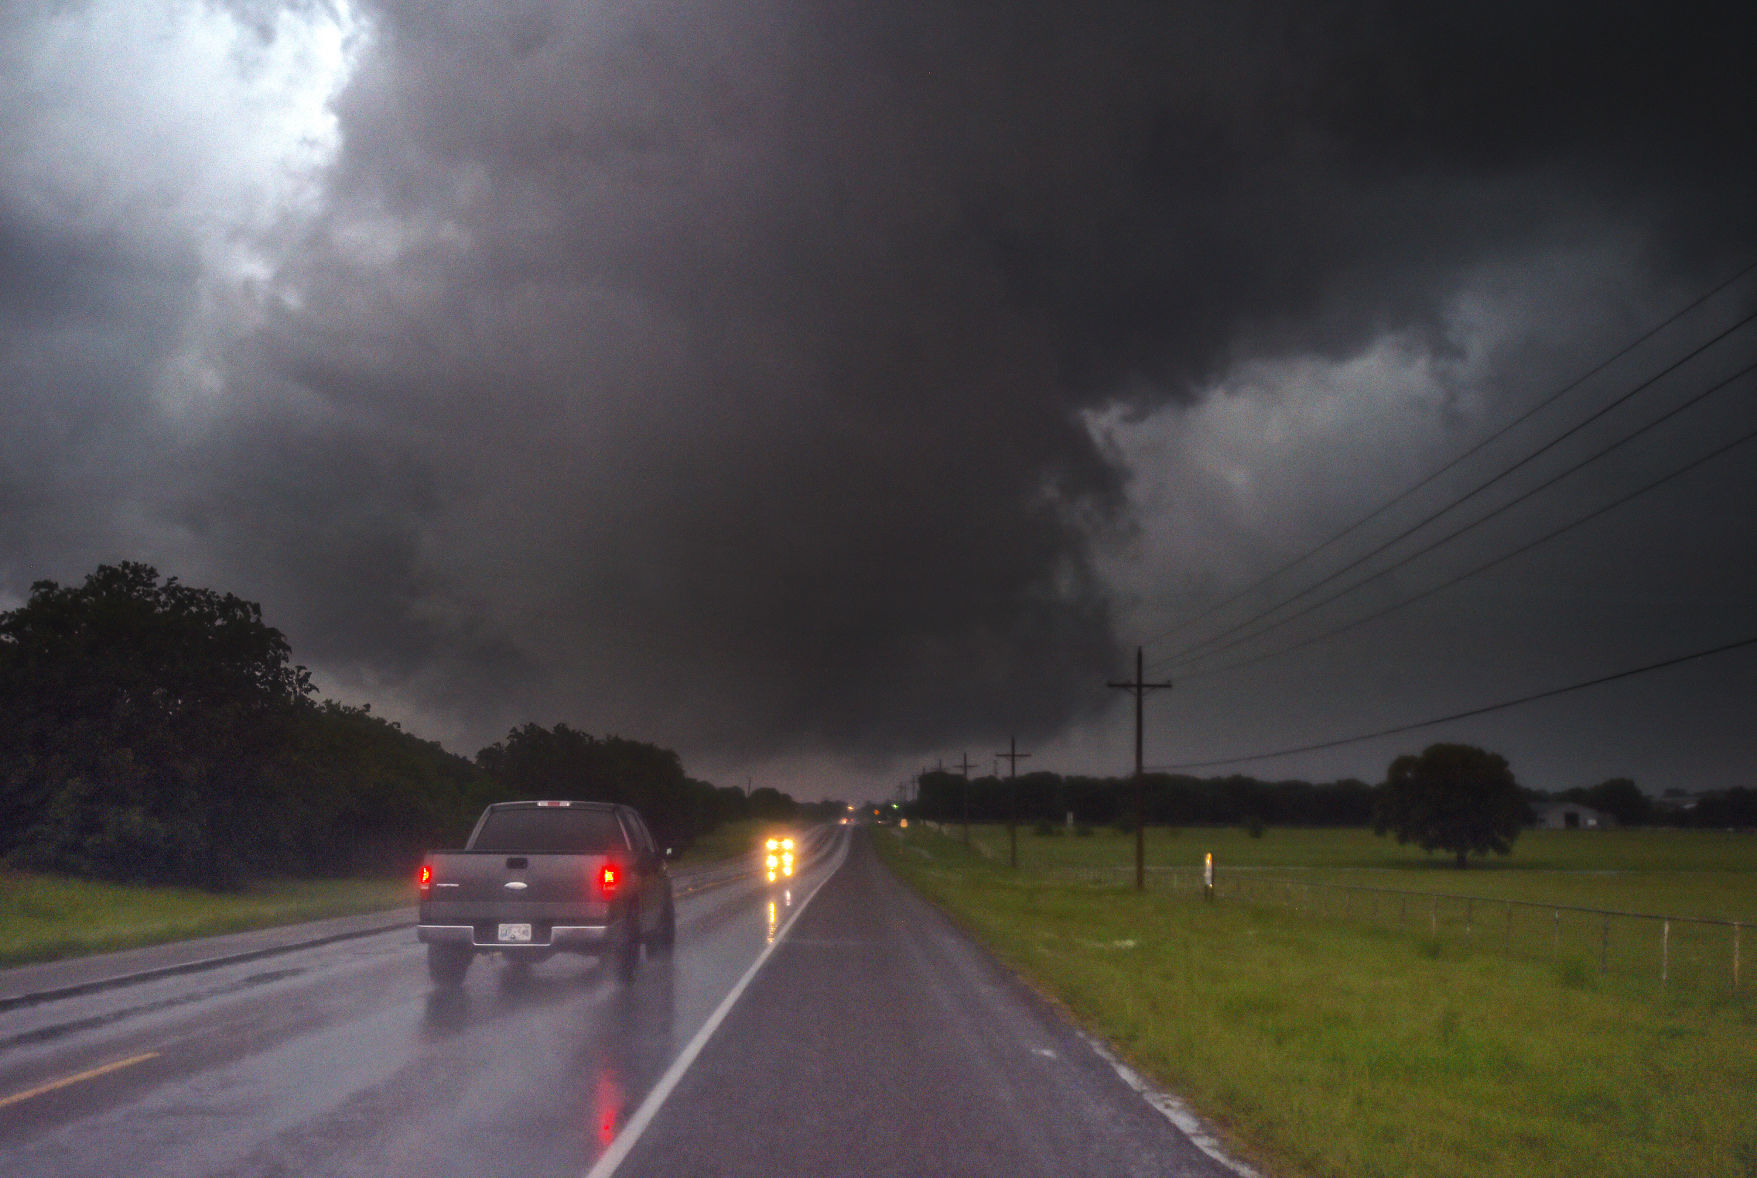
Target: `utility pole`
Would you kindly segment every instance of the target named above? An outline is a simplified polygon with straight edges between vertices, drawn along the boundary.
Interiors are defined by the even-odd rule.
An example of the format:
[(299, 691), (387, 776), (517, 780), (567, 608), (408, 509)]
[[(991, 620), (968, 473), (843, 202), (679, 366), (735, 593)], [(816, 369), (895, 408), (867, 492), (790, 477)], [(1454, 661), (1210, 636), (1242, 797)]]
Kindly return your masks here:
[(1142, 648), (1138, 646), (1134, 681), (1130, 682), (1109, 682), (1107, 687), (1131, 691), (1134, 696), (1135, 742), (1135, 808), (1136, 844), (1136, 891), (1144, 891), (1144, 808), (1143, 729), (1143, 700), (1146, 693), (1153, 690), (1171, 689), (1173, 685), (1170, 681), (1150, 683), (1144, 681), (1144, 662)]
[(996, 759), (1006, 758), (1009, 762), (1009, 792), (1010, 796), (1008, 830), (1009, 838), (1009, 864), (1011, 868), (1017, 869), (1017, 844), (1016, 833), (1018, 801), (1016, 778), (1017, 760), (1030, 758), (1031, 753), (1019, 753), (1016, 748), (1016, 737), (1009, 737), (1009, 752), (995, 754)]
[(964, 783), (962, 789), (962, 809), (963, 841), (967, 847), (970, 841), (969, 822), (969, 772), (973, 765), (966, 750), (962, 755), (960, 767)]

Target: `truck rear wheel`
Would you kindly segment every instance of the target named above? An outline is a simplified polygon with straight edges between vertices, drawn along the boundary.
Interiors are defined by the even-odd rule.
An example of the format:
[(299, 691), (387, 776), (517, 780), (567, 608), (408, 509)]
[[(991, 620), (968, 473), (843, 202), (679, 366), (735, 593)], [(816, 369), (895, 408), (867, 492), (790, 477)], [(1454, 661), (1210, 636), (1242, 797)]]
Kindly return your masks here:
[(428, 948), (428, 965), (430, 977), (435, 984), (446, 987), (454, 987), (461, 984), (474, 955), (470, 948), (454, 945), (430, 944)]
[(619, 978), (623, 983), (632, 983), (637, 975), (641, 956), (642, 944), (638, 929), (638, 914), (631, 909), (625, 915), (622, 938), (616, 950), (616, 967)]
[(657, 957), (669, 957), (675, 944), (676, 924), (674, 902), (668, 898), (658, 926), (648, 941), (648, 954)]

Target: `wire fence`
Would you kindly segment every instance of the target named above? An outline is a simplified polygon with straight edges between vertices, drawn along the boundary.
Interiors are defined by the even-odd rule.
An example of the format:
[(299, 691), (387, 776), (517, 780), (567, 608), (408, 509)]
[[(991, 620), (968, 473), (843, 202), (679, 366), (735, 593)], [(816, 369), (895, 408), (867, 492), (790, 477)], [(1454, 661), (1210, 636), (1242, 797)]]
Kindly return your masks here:
[[(1658, 991), (1748, 998), (1752, 995), (1751, 926), (1741, 921), (1631, 912), (1512, 899), (1501, 899), (1328, 883), (1234, 870), (1215, 878), (1214, 900), (1275, 907), (1320, 918), (1363, 923), (1423, 938), (1437, 947), (1453, 944), (1523, 959), (1554, 963), (1563, 981), (1584, 982), (1595, 974), (1621, 978)], [(1208, 897), (1201, 869), (1149, 867), (1147, 873), (1149, 888), (1193, 899)], [(1132, 867), (1063, 869), (1061, 875), (1110, 886), (1132, 880)]]

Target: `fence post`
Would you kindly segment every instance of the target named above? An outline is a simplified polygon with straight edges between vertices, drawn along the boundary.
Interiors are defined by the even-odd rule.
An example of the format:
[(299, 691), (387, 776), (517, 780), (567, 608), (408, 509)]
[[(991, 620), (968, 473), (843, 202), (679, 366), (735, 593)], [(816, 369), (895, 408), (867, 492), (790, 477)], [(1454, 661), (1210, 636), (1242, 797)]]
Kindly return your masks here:
[[(1281, 884), (1282, 899), (1289, 910), (1349, 918), (1353, 916), (1353, 891), (1360, 890), (1351, 886), (1269, 878), (1266, 893), (1256, 896), (1259, 902), (1273, 903), (1274, 883)], [(1464, 922), (1466, 939), (1475, 946), (1475, 897), (1430, 894), (1429, 934), (1439, 937), (1438, 902), (1445, 897), (1465, 902)], [(1732, 928), (1730, 971), (1731, 992), (1737, 995), (1743, 982), (1742, 921), (1712, 921)], [(1619, 913), (1594, 909), (1580, 909), (1582, 916), (1601, 915), (1599, 966), (1601, 974), (1609, 973), (1609, 947), (1612, 918)], [(1654, 914), (1651, 918), (1662, 920), (1660, 983), (1663, 991), (1670, 988), (1670, 931), (1674, 918)], [(1515, 944), (1516, 911), (1521, 901), (1501, 900), (1505, 907), (1504, 949), (1511, 955)], [(1422, 893), (1384, 888), (1384, 894), (1398, 894), (1398, 931), (1409, 930), (1409, 899)], [(1360, 915), (1375, 922), (1388, 916), (1380, 902), (1381, 889), (1367, 888), (1369, 911)], [(1552, 960), (1561, 960), (1561, 907), (1552, 905)], [(1206, 860), (1200, 884), (1192, 877), (1192, 888), (1200, 887), (1210, 897), (1219, 898), (1218, 878), (1209, 875)], [(1255, 894), (1241, 878), (1232, 891), (1235, 899), (1245, 900)], [(1182, 876), (1176, 870), (1169, 873), (1173, 891), (1182, 891)], [(1325, 901), (1329, 891), (1341, 892), (1339, 911)], [(1485, 904), (1498, 902), (1485, 898)]]

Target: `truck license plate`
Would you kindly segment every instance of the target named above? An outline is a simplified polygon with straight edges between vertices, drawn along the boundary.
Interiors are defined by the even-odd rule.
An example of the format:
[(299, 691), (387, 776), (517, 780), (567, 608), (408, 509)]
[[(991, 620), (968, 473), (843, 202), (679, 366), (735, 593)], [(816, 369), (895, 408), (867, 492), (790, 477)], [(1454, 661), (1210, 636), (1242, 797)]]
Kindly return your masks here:
[(530, 942), (532, 938), (532, 926), (528, 923), (503, 923), (498, 925), (498, 941), (503, 942)]

